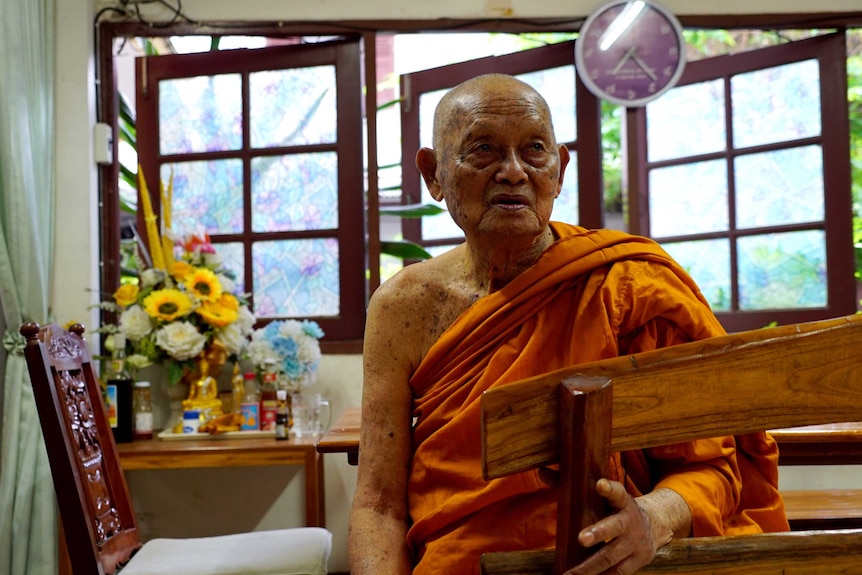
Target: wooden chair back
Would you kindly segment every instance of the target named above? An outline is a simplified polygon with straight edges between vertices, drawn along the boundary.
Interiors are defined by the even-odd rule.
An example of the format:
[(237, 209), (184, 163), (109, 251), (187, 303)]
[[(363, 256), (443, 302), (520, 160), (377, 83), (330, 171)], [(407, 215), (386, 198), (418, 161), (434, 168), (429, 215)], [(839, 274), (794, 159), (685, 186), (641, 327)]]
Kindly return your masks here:
[[(604, 501), (593, 493), (596, 480), (606, 475), (610, 452), (639, 449), (695, 439), (814, 424), (862, 421), (862, 314), (842, 318), (732, 334), (668, 348), (576, 366), (487, 391), (482, 398), (483, 473), (487, 479), (559, 463), (557, 550), (485, 554), (482, 569), (486, 575), (525, 573), (561, 573), (582, 561), (590, 553), (577, 543), (578, 531), (604, 514)], [(791, 566), (805, 573), (862, 573), (862, 530), (847, 530), (681, 539), (661, 549), (646, 573), (775, 573)]]
[(115, 573), (142, 546), (133, 509), (102, 399), (102, 393), (83, 334), (85, 328), (74, 324), (69, 331), (52, 324), (41, 327), (34, 323), (26, 323), (18, 330), (26, 338), (25, 355), (45, 442), (72, 569), (75, 575), (101, 575)]

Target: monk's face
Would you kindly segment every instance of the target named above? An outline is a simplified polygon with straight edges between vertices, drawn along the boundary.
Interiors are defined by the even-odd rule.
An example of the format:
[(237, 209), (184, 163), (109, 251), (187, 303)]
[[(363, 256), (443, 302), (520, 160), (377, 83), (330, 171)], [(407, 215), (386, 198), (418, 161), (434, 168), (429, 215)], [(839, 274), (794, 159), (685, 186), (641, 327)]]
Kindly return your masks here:
[(470, 92), (461, 95), (452, 102), (452, 112), (442, 140), (442, 149), (436, 150), (436, 177), (426, 181), (433, 196), (438, 200), (445, 199), (451, 215), (467, 236), (515, 237), (538, 236), (547, 229), (554, 201), (561, 189), (563, 172), (568, 159), (568, 149), (556, 145), (548, 109), (538, 95), (519, 83), (504, 79), (495, 82), (489, 82)]

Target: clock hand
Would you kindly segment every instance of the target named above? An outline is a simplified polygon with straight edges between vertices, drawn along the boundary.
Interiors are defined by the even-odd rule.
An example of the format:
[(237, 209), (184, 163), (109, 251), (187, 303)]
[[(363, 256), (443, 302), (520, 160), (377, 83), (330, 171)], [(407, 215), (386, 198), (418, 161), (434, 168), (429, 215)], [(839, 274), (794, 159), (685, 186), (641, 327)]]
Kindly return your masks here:
[(646, 65), (646, 64), (637, 54), (632, 47), (632, 52), (631, 57), (653, 81), (657, 81), (657, 77), (653, 69)]
[(637, 47), (633, 46), (626, 51), (624, 55), (618, 63), (613, 70), (611, 70), (610, 74), (615, 76), (620, 70), (625, 62), (630, 58), (634, 56), (636, 57), (635, 51)]

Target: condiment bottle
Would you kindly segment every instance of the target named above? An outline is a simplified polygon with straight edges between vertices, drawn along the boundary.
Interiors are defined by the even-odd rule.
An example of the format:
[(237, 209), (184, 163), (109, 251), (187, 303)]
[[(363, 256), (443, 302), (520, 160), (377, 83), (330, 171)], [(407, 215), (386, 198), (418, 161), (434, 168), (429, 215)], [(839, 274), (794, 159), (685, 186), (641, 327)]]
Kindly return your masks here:
[(289, 414), (287, 400), (287, 390), (283, 389), (279, 389), (276, 391), (277, 403), (275, 435), (276, 439), (289, 439)]
[(260, 425), (261, 430), (270, 431), (274, 431), (276, 426), (277, 397), (276, 396), (276, 384), (277, 374), (275, 361), (270, 360), (266, 362), (260, 397), (261, 404)]
[(144, 440), (153, 438), (153, 414), (151, 398), (151, 389), (149, 381), (137, 381), (134, 385), (133, 407), (134, 419), (133, 440)]
[(245, 394), (241, 403), (241, 409), (242, 417), (241, 430), (260, 430), (260, 402), (255, 373), (246, 373), (244, 376), (244, 388)]
[(126, 343), (125, 336), (119, 332), (113, 335), (114, 347), (107, 377), (105, 378), (107, 399), (108, 416), (114, 437), (116, 443), (132, 442), (133, 438), (133, 381), (126, 367)]

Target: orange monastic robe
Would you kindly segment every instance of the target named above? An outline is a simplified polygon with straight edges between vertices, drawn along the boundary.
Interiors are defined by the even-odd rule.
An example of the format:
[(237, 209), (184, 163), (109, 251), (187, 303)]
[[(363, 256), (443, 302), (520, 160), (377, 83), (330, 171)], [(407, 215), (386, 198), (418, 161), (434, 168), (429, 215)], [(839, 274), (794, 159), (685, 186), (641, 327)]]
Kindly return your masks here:
[[(480, 397), (485, 390), (542, 373), (577, 364), (684, 343), (725, 333), (692, 279), (652, 240), (606, 230), (593, 231), (555, 222), (551, 224), (558, 239), (531, 268), (502, 289), (474, 303), (433, 345), (410, 381), (414, 394), (414, 456), (409, 476), (408, 501), (412, 522), (407, 538), (415, 554), (414, 575), (479, 573), (479, 558), (482, 552), (554, 547), (557, 494), (532, 471), (486, 482), (481, 476), (479, 423)], [(635, 497), (661, 486), (676, 490), (691, 507), (694, 536), (788, 530), (783, 504), (777, 490), (777, 446), (765, 432), (615, 454), (611, 463), (611, 477), (622, 482)]]

